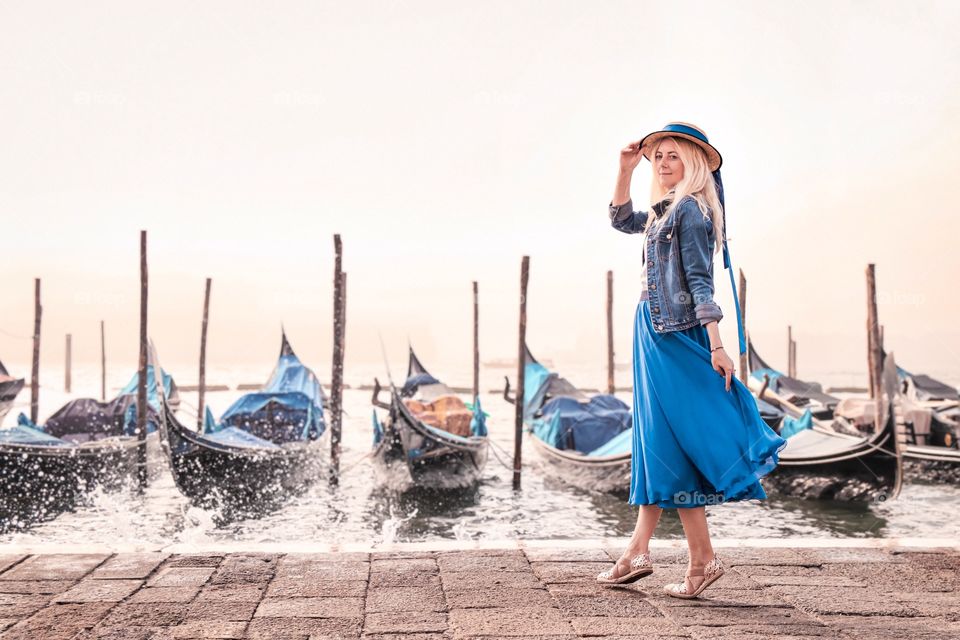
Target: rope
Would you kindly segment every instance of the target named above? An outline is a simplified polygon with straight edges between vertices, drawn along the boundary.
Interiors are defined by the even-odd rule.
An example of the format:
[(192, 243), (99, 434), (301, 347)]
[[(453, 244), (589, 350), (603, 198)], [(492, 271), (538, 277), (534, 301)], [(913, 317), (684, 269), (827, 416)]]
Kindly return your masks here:
[(491, 446), (491, 450), (498, 462), (499, 462), (507, 469), (511, 471), (513, 470), (513, 462), (512, 457), (506, 451), (501, 449), (502, 453), (510, 460), (510, 464), (505, 463), (500, 457), (497, 452), (497, 449), (500, 448), (500, 445), (490, 438), (488, 441)]

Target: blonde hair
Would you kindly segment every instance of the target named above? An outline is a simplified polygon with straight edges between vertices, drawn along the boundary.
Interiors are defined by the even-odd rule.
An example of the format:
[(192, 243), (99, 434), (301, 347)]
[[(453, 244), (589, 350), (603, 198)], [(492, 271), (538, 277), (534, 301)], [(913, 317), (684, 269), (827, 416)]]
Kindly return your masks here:
[(699, 146), (685, 139), (677, 137), (663, 137), (649, 154), (649, 158), (656, 167), (655, 153), (666, 140), (673, 141), (677, 148), (677, 153), (684, 168), (684, 177), (674, 188), (671, 195), (663, 190), (657, 177), (656, 169), (654, 169), (651, 190), (651, 205), (669, 197), (669, 206), (663, 215), (654, 218), (648, 226), (647, 232), (657, 229), (683, 199), (688, 196), (696, 202), (701, 213), (713, 223), (716, 241), (714, 252), (719, 251), (723, 240), (723, 212), (715, 182), (708, 166), (706, 155)]

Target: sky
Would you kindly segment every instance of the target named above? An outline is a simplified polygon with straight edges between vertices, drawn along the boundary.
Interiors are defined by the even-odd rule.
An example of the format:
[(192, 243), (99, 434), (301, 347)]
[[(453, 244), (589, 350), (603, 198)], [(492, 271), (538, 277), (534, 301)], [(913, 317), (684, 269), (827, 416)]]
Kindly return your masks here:
[[(876, 264), (879, 314), (887, 345), (905, 368), (960, 376), (958, 210), (952, 188), (960, 162), (960, 2), (505, 2), (465, 3), (389, 0), (381, 2), (7, 2), (0, 4), (0, 206), (3, 274), (0, 301), (0, 359), (26, 365), (30, 359), (34, 278), (42, 278), (44, 366), (62, 366), (65, 333), (72, 333), (75, 363), (99, 360), (99, 321), (105, 320), (110, 362), (134, 367), (137, 351), (139, 230), (148, 230), (150, 293), (149, 332), (165, 361), (194, 367), (199, 349), (204, 279), (213, 278), (207, 362), (269, 365), (277, 353), (281, 323), (306, 362), (330, 362), (334, 233), (342, 235), (348, 287), (347, 365), (380, 361), (382, 340), (391, 359), (400, 362), (409, 340), (426, 360), (469, 366), (472, 350), (472, 280), (479, 282), (482, 359), (511, 358), (516, 352), (521, 257), (529, 254), (528, 341), (534, 352), (559, 364), (604, 364), (606, 270), (615, 272), (614, 329), (617, 361), (629, 362), (643, 239), (612, 230), (607, 215), (621, 147), (675, 119), (699, 125), (723, 155), (731, 260), (748, 278), (747, 327), (771, 365), (785, 367), (787, 325), (798, 342), (798, 373), (866, 370), (866, 265)], [(736, 326), (729, 276), (717, 254), (714, 275), (724, 343), (736, 350)], [(633, 180), (633, 198), (639, 208), (649, 204), (650, 165), (643, 161)]]

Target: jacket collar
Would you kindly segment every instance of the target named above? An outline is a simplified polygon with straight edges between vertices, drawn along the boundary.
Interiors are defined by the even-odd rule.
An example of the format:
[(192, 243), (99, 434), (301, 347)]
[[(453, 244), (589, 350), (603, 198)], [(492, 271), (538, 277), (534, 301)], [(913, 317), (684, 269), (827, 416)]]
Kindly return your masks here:
[(674, 197), (674, 191), (672, 190), (666, 194), (662, 200), (652, 205), (652, 208), (658, 217), (664, 214), (672, 202)]

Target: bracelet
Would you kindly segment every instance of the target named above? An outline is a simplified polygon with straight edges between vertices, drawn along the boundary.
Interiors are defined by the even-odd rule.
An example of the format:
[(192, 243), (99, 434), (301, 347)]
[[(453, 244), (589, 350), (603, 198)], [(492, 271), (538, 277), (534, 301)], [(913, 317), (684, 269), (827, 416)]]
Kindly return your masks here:
[(720, 345), (720, 346), (713, 348), (710, 349), (711, 354), (714, 350), (721, 349), (723, 348), (723, 345)]

